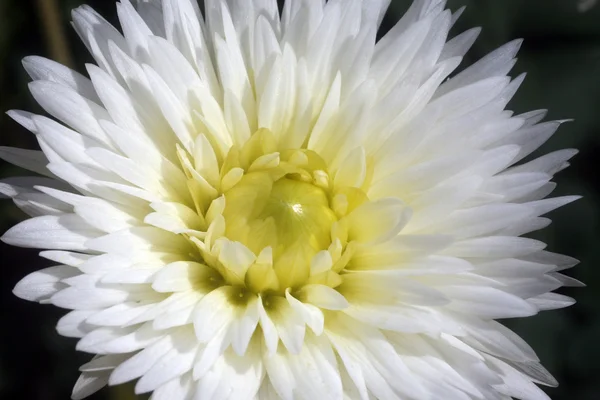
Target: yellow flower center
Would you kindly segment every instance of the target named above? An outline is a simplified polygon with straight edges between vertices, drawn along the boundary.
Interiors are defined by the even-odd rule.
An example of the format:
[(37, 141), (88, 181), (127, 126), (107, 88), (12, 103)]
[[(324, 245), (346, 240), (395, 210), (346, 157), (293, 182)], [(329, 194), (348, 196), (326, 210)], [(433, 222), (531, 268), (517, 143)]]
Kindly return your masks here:
[(276, 274), (279, 288), (297, 287), (309, 278), (311, 260), (319, 251), (327, 249), (331, 243), (330, 227), (336, 220), (335, 214), (329, 207), (328, 197), (322, 189), (311, 183), (285, 176), (274, 181), (268, 171), (247, 174), (231, 189), (225, 192), (225, 209), (223, 213), (226, 226), (225, 236), (230, 240), (241, 242), (255, 254), (259, 254), (264, 250), (270, 248), (272, 254), (273, 270)]
[[(234, 145), (221, 153), (207, 140), (201, 137), (197, 140), (194, 160), (179, 147), (178, 154), (187, 176), (196, 216), (183, 211), (179, 214), (187, 219), (187, 227), (197, 226), (197, 230), (187, 229), (181, 230), (197, 248), (199, 263), (218, 272), (223, 277), (223, 284), (243, 289), (241, 293), (249, 292), (266, 296), (286, 296), (287, 290), (301, 298), (311, 291), (320, 291), (322, 287), (337, 288), (342, 284), (344, 272), (358, 244), (381, 240), (398, 226), (400, 205), (395, 201), (386, 200), (379, 205), (371, 203), (362, 188), (368, 170), (337, 166), (332, 177), (326, 162), (314, 151), (305, 148), (295, 149), (280, 149), (270, 131), (263, 129), (256, 132), (242, 145)], [(364, 154), (359, 148), (347, 157), (359, 160), (350, 164), (365, 165)]]
[(290, 249), (311, 253), (311, 256), (328, 247), (331, 242), (330, 232), (331, 226), (337, 219), (329, 205), (328, 197), (322, 189), (310, 183), (285, 177), (272, 183), (268, 173), (258, 173), (246, 174), (237, 185), (225, 193), (226, 206), (223, 214), (226, 222), (226, 237), (232, 240), (241, 242), (258, 255), (264, 248), (271, 246), (275, 260)]

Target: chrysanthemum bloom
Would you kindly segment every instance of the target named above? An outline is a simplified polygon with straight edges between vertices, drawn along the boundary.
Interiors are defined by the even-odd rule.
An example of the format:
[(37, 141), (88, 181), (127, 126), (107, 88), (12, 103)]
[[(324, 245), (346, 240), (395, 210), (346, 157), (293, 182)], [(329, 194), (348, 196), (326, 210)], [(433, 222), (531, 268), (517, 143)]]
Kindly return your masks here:
[(10, 115), (37, 136), (42, 152), (3, 148), (2, 158), (47, 177), (14, 178), (1, 183), (1, 191), (32, 217), (9, 230), (2, 239), (12, 245), (45, 249), (40, 255), (60, 264), (27, 276), (15, 288), (16, 296), (73, 310), (58, 322), (58, 333), (79, 339), (76, 349), (97, 355), (82, 369), (72, 397), (79, 400), (104, 386), (135, 380), (137, 393), (153, 392), (152, 400), (391, 399), (548, 399), (535, 384), (556, 385), (526, 343), (494, 319), (522, 317), (570, 305), (573, 299), (549, 292), (574, 281), (556, 272), (576, 264), (574, 259), (544, 251), (544, 243), (521, 236), (550, 224), (542, 215), (575, 199), (570, 197), (542, 199), (553, 191), (552, 175), (566, 167), (575, 150), (565, 150), (521, 162), (556, 131), (560, 122), (540, 123), (545, 111), (516, 115), (504, 109), (524, 78), (508, 78), (520, 41), (511, 42), (449, 79), (480, 31), (474, 28), (449, 40), (448, 33), (458, 15), (445, 10), (443, 0), (418, 0), (381, 41), (375, 36), (389, 0), (288, 0), (280, 14), (275, 0), (207, 0), (204, 17), (193, 0), (140, 0), (137, 10), (126, 0), (117, 5), (122, 34), (87, 6), (73, 11), (74, 26), (98, 64), (86, 66), (90, 79), (44, 58), (28, 57), (23, 64), (34, 80), (29, 87), (34, 97), (54, 119), (14, 110)]

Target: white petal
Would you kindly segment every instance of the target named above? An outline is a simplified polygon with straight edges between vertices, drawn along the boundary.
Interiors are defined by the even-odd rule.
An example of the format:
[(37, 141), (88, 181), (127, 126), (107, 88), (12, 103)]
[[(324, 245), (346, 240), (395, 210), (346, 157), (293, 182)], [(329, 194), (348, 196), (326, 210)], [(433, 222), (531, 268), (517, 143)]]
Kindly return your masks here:
[(211, 370), (203, 377), (198, 382), (193, 399), (198, 400), (208, 398), (218, 400), (236, 399), (245, 400), (252, 400), (258, 391), (263, 377), (264, 371), (258, 351), (257, 345), (252, 345), (250, 348), (253, 352), (247, 356), (238, 356), (230, 350), (225, 351), (216, 361)]
[(10, 163), (45, 176), (53, 177), (46, 167), (48, 163), (48, 160), (44, 153), (40, 151), (6, 147), (0, 147), (0, 159), (1, 159)]
[(172, 347), (172, 343), (169, 337), (164, 337), (164, 338), (152, 344), (130, 358), (119, 366), (111, 373), (109, 381), (110, 385), (115, 385), (127, 382), (141, 376), (151, 369), (153, 365), (169, 351)]
[(181, 292), (193, 289), (198, 280), (204, 277), (203, 271), (207, 268), (205, 265), (192, 262), (184, 262), (182, 261), (163, 266), (153, 278), (153, 289), (159, 292)]
[(511, 257), (524, 256), (538, 251), (543, 249), (547, 246), (543, 243), (532, 239), (516, 237), (492, 236), (488, 237), (464, 240), (456, 243), (445, 251), (446, 254), (462, 257)]
[(277, 330), (273, 322), (267, 313), (263, 304), (265, 300), (261, 298), (258, 305), (259, 309), (259, 319), (264, 338), (264, 342), (270, 356), (274, 355), (276, 352), (278, 347), (279, 337)]
[(299, 354), (292, 354), (281, 352), (264, 358), (265, 365), (272, 384), (279, 395), (284, 399), (294, 399), (293, 392), (300, 393), (308, 398), (342, 399), (342, 386), (336, 360), (330, 342), (324, 335), (317, 337), (310, 333), (306, 336), (306, 343)]
[(236, 295), (236, 289), (230, 286), (222, 286), (206, 295), (199, 303), (194, 310), (193, 320), (197, 338), (200, 342), (207, 343), (221, 330), (230, 325), (235, 320), (235, 307), (231, 304), (230, 297)]
[(366, 176), (366, 155), (363, 147), (359, 147), (351, 152), (345, 160), (341, 164), (334, 180), (334, 185), (341, 187), (347, 186), (360, 188), (362, 185)]
[(532, 382), (530, 378), (501, 361), (493, 358), (490, 362), (499, 369), (502, 373), (503, 384), (494, 386), (499, 392), (512, 397), (529, 400), (550, 400), (550, 398), (539, 388)]
[(181, 378), (177, 378), (170, 381), (155, 390), (152, 395), (152, 400), (171, 400), (172, 398), (183, 399), (188, 399), (191, 392), (192, 380), (190, 374), (184, 374)]
[(130, 354), (118, 354), (112, 355), (97, 356), (91, 361), (81, 366), (79, 370), (83, 372), (97, 372), (102, 371), (111, 370), (115, 368), (124, 361), (129, 358)]
[(347, 217), (349, 230), (348, 234), (350, 240), (356, 240), (362, 242), (384, 242), (399, 233), (402, 228), (406, 225), (412, 214), (411, 210), (404, 205), (400, 200), (393, 198), (387, 198), (376, 201), (365, 203), (357, 208)]
[(178, 377), (191, 370), (198, 348), (198, 343), (192, 329), (180, 327), (181, 331), (174, 334), (172, 339), (175, 346), (155, 363), (150, 370), (143, 375), (137, 383), (135, 389), (136, 394), (145, 393), (156, 389), (170, 380)]
[(124, 32), (124, 36), (129, 46), (130, 52), (139, 59), (145, 61), (148, 37), (153, 35), (153, 34), (140, 15), (136, 11), (128, 0), (125, 0), (117, 4), (117, 8), (120, 24)]
[(78, 93), (71, 89), (49, 81), (35, 81), (30, 84), (30, 89), (35, 99), (47, 112), (75, 130), (110, 147), (110, 145), (106, 135), (98, 124), (98, 120), (103, 119), (111, 120), (109, 114), (101, 107), (95, 103), (83, 97)]
[(522, 43), (522, 40), (514, 40), (495, 50), (453, 78), (439, 89), (438, 96), (456, 89), (489, 77), (499, 76), (503, 76), (509, 72), (515, 62), (514, 58)]
[(531, 316), (536, 314), (538, 310), (521, 298), (498, 289), (490, 287), (447, 286), (438, 289), (452, 300), (448, 307), (466, 314), (478, 315), (483, 318), (488, 318), (492, 319), (522, 317)]
[(108, 382), (108, 378), (110, 373), (109, 371), (101, 371), (99, 372), (86, 372), (82, 373), (77, 381), (74, 386), (72, 394), (71, 399), (76, 400), (81, 400), (91, 395), (106, 386)]
[(30, 274), (19, 281), (13, 290), (14, 294), (19, 297), (31, 301), (40, 301), (48, 298), (57, 292), (68, 286), (60, 280), (79, 275), (78, 269), (68, 266), (57, 266), (44, 269)]
[(78, 73), (52, 60), (37, 56), (28, 56), (23, 59), (23, 66), (33, 80), (44, 80), (54, 82), (73, 89), (85, 97), (93, 101), (97, 101), (97, 95), (89, 79)]
[(256, 256), (245, 246), (238, 242), (227, 241), (224, 244), (219, 255), (219, 260), (229, 272), (235, 276), (240, 282), (244, 282), (244, 278), (247, 270), (252, 264), (256, 260)]
[(80, 253), (69, 252), (63, 251), (43, 251), (39, 253), (41, 257), (63, 264), (75, 267), (78, 267), (93, 256)]
[(412, 375), (386, 338), (376, 329), (345, 317), (339, 319), (327, 327), (328, 336), (357, 387), (365, 394), (365, 387), (378, 398), (400, 399), (404, 396), (412, 397), (427, 396), (419, 381), (412, 379)]
[(85, 242), (90, 239), (99, 236), (99, 232), (86, 223), (79, 217), (73, 214), (61, 216), (42, 216), (30, 219), (23, 222), (10, 229), (2, 237), (2, 241), (11, 245), (23, 247), (52, 249), (61, 250), (76, 250), (74, 251), (86, 250)]
[(134, 302), (124, 302), (126, 303), (117, 304), (111, 307), (105, 309), (93, 315), (86, 319), (86, 322), (98, 326), (112, 326), (116, 327), (125, 325), (130, 321), (138, 316), (153, 306), (153, 304), (141, 305)]
[(129, 293), (121, 290), (101, 288), (83, 288), (69, 287), (58, 292), (51, 297), (51, 302), (56, 306), (69, 309), (82, 310), (98, 309), (115, 305), (124, 301), (129, 297)]
[(165, 336), (165, 332), (156, 332), (149, 323), (141, 325), (138, 329), (137, 325), (123, 328), (116, 328), (110, 327), (97, 329), (89, 333), (79, 341), (76, 348), (79, 350), (94, 353), (128, 353), (143, 349), (158, 341)]
[(259, 320), (258, 298), (253, 295), (249, 295), (251, 296), (246, 305), (245, 309), (241, 308), (239, 315), (232, 327), (232, 348), (239, 357), (244, 356), (250, 343), (255, 330), (258, 324)]
[(126, 256), (134, 254), (138, 251), (152, 249), (159, 252), (171, 252), (175, 254), (188, 254), (189, 248), (189, 243), (183, 238), (177, 235), (152, 227), (134, 227), (105, 235), (96, 239), (90, 240), (86, 243), (87, 248), (102, 252), (109, 252), (113, 254)]
[(575, 304), (575, 300), (569, 297), (555, 293), (547, 293), (545, 294), (528, 299), (527, 301), (536, 307), (541, 311), (558, 309), (568, 307)]
[(289, 352), (297, 355), (302, 349), (305, 335), (305, 325), (301, 318), (293, 309), (285, 298), (274, 296), (263, 300), (269, 318), (272, 322), (282, 343)]
[(331, 310), (342, 310), (348, 307), (348, 302), (342, 294), (328, 286), (316, 284), (311, 284), (303, 287), (300, 292), (306, 302), (321, 308)]
[(294, 310), (303, 318), (305, 322), (313, 331), (316, 335), (320, 335), (323, 331), (324, 325), (324, 316), (322, 312), (319, 308), (312, 305), (301, 302), (295, 298), (286, 290), (286, 297), (288, 301)]
[(64, 336), (69, 337), (81, 338), (94, 329), (93, 326), (85, 322), (87, 318), (97, 312), (96, 310), (76, 310), (70, 312), (59, 320), (56, 328), (58, 333)]
[(481, 28), (472, 28), (458, 35), (446, 43), (442, 52), (440, 56), (440, 60), (444, 60), (448, 59), (452, 57), (460, 56), (460, 57), (464, 56), (474, 43), (481, 31)]
[(73, 9), (71, 14), (73, 19), (73, 25), (76, 31), (98, 64), (108, 72), (115, 76), (114, 65), (108, 51), (109, 43), (112, 42), (125, 50), (127, 46), (123, 37), (118, 30), (111, 25), (101, 16), (90, 7), (86, 5)]

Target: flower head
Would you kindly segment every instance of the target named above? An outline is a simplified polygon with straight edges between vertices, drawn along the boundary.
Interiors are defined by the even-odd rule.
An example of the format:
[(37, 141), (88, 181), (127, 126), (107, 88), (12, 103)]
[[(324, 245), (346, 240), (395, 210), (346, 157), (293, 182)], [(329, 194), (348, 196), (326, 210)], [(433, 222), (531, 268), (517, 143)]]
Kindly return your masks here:
[(122, 33), (87, 6), (73, 11), (73, 24), (98, 65), (87, 65), (88, 78), (48, 60), (35, 56), (24, 59), (33, 96), (54, 119), (18, 111), (9, 114), (37, 136), (42, 152), (2, 148), (2, 158), (45, 176), (13, 179), (0, 184), (0, 190), (32, 217), (9, 230), (2, 239), (11, 245), (47, 249), (39, 254), (59, 265), (27, 275), (14, 289), (18, 297), (71, 309), (58, 323), (59, 334), (79, 338), (77, 349), (97, 355), (82, 369), (72, 397), (79, 400), (104, 386), (135, 380), (137, 393), (153, 392), (152, 399), (510, 399), (546, 399), (535, 383), (555, 385), (529, 346), (494, 319), (531, 316), (541, 310), (565, 307), (574, 301), (550, 292), (573, 281), (557, 272), (576, 263), (573, 259), (545, 251), (542, 242), (520, 236), (549, 225), (543, 215), (576, 197), (543, 199), (553, 190), (552, 175), (566, 167), (575, 150), (562, 150), (528, 162), (521, 162), (554, 133), (560, 122), (542, 122), (544, 110), (515, 116), (504, 109), (524, 78), (508, 78), (520, 41), (511, 42), (450, 78), (480, 31), (475, 28), (448, 40), (448, 33), (456, 18), (441, 0), (417, 0), (392, 30), (376, 42), (376, 34), (389, 0), (287, 0), (280, 15), (276, 0), (207, 0), (203, 15), (194, 0), (140, 0), (136, 7), (124, 0), (117, 4)]

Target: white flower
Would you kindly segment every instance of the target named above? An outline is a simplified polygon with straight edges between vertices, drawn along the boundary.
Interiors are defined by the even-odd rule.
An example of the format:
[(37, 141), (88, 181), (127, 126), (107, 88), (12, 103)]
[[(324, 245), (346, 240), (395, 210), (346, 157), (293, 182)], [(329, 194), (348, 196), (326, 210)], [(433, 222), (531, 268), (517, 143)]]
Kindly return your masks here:
[(4, 159), (45, 176), (5, 180), (0, 190), (32, 217), (9, 230), (2, 239), (11, 245), (47, 249), (39, 254), (59, 265), (27, 275), (15, 288), (16, 296), (73, 310), (58, 322), (58, 333), (79, 339), (76, 349), (97, 355), (82, 369), (72, 397), (79, 400), (104, 386), (135, 380), (137, 393), (153, 392), (152, 400), (209, 399), (408, 399), (548, 399), (535, 384), (556, 385), (527, 343), (494, 319), (523, 317), (573, 304), (573, 300), (550, 291), (577, 282), (557, 272), (576, 264), (574, 259), (544, 251), (544, 243), (520, 236), (549, 225), (543, 215), (577, 197), (542, 199), (553, 191), (552, 175), (566, 167), (575, 150), (561, 150), (528, 162), (522, 161), (554, 133), (561, 122), (542, 122), (544, 110), (518, 115), (504, 109), (524, 78), (507, 78), (521, 41), (512, 41), (449, 79), (480, 32), (475, 28), (448, 40), (448, 32), (458, 16), (445, 9), (443, 0), (417, 0), (399, 23), (376, 44), (376, 31), (390, 0), (296, 0), (286, 2), (280, 17), (275, 0), (206, 0), (205, 18), (192, 0), (140, 0), (137, 10), (126, 0), (117, 5), (122, 34), (85, 5), (73, 12), (74, 26), (98, 64), (86, 66), (90, 79), (44, 58), (26, 57), (32, 95), (55, 120), (16, 110), (9, 115), (36, 135), (43, 152), (5, 148), (0, 153)]

